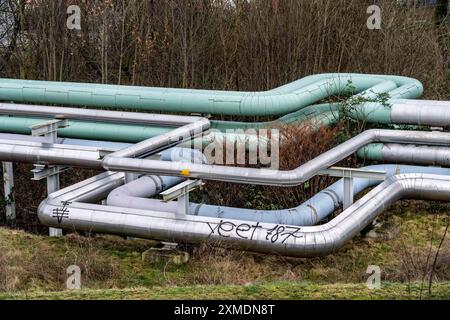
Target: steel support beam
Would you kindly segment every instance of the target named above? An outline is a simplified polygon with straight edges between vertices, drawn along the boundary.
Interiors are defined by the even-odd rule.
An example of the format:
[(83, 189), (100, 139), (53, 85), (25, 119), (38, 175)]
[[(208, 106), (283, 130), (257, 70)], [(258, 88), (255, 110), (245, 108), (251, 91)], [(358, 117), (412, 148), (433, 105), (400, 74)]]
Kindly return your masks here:
[[(39, 124), (35, 125), (31, 127), (33, 136), (45, 136), (46, 143), (53, 144), (57, 144), (57, 130), (68, 126), (68, 123), (66, 119), (55, 119)], [(59, 172), (57, 167), (52, 166), (46, 168), (45, 171), (47, 182), (47, 194), (49, 195), (59, 190), (60, 189)], [(49, 237), (56, 237), (64, 235), (62, 229), (55, 228), (49, 227)], [(36, 179), (36, 172), (35, 177)]]
[(384, 180), (386, 176), (386, 171), (377, 171), (360, 169), (340, 167), (331, 167), (324, 170), (319, 171), (319, 175), (326, 175), (334, 177), (341, 177), (344, 181), (343, 186), (344, 190), (343, 195), (343, 210), (345, 210), (351, 206), (354, 202), (354, 191), (353, 184), (354, 178), (358, 178), (376, 180)]
[(162, 197), (163, 197), (163, 201), (168, 202), (174, 199), (177, 199), (177, 214), (183, 215), (187, 215), (189, 207), (189, 193), (198, 188), (199, 188), (205, 184), (200, 180), (187, 180), (161, 193)]

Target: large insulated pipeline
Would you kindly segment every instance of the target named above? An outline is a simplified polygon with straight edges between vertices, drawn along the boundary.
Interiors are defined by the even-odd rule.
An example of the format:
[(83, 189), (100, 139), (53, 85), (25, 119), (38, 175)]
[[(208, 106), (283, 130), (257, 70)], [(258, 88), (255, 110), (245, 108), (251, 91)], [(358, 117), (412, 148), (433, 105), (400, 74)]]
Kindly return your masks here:
[[(278, 210), (257, 210), (222, 206), (190, 203), (187, 214), (231, 220), (238, 220), (304, 226), (315, 225), (330, 215), (342, 205), (344, 196), (343, 180), (342, 179), (318, 193), (309, 200), (294, 208)], [(107, 205), (125, 208), (144, 209), (151, 209), (160, 211), (177, 213), (177, 202), (171, 202), (167, 203), (157, 199), (150, 199), (164, 189), (160, 186), (173, 186), (173, 177), (147, 176), (125, 184), (112, 191), (107, 198)], [(361, 168), (366, 170), (385, 171), (387, 178), (398, 174), (413, 173), (421, 173), (443, 175), (450, 175), (450, 169), (445, 168), (410, 166), (388, 164), (384, 165), (374, 165)], [(356, 195), (370, 187), (377, 185), (382, 181), (354, 178), (353, 183), (353, 193)]]
[(434, 145), (448, 146), (450, 142), (450, 133), (417, 131), (371, 129), (364, 132), (352, 138), (302, 165), (295, 169), (283, 171), (265, 168), (252, 168), (232, 167), (217, 165), (209, 165), (193, 163), (169, 162), (154, 160), (133, 158), (151, 152), (155, 149), (157, 145), (164, 144), (163, 137), (152, 138), (135, 145), (129, 149), (124, 149), (118, 152), (107, 155), (103, 160), (103, 166), (105, 170), (125, 172), (137, 172), (145, 174), (167, 175), (185, 177), (250, 184), (282, 186), (294, 186), (302, 183), (310, 179), (320, 171), (328, 168), (349, 156), (368, 144), (377, 142)]
[(173, 176), (202, 178), (206, 180), (213, 180), (283, 186), (291, 186), (299, 184), (313, 177), (320, 171), (328, 168), (368, 144), (376, 142), (434, 145), (448, 146), (450, 142), (450, 133), (438, 132), (387, 130), (374, 129), (368, 130), (324, 153), (293, 170), (283, 171), (263, 168), (257, 169), (253, 168), (231, 167), (179, 161), (170, 162), (150, 159), (142, 159), (136, 157), (147, 157), (169, 148), (186, 139), (192, 138), (196, 133), (208, 127), (208, 119), (201, 118), (200, 120), (177, 129), (167, 134), (152, 138), (120, 150), (105, 155), (101, 148), (73, 146), (65, 145), (49, 145), (45, 143), (27, 141), (5, 140), (0, 141), (0, 160), (44, 164), (52, 164), (71, 165), (79, 167), (103, 168), (109, 171), (113, 171)]
[[(63, 117), (70, 120), (70, 127), (58, 129), (58, 135), (62, 137), (126, 142), (135, 143), (171, 131), (176, 127), (194, 121), (196, 117), (189, 117), (165, 115), (157, 115), (145, 113), (135, 113), (89, 109), (8, 104), (0, 102), (0, 113), (9, 116), (0, 116), (0, 132), (30, 134), (32, 125), (37, 124), (56, 117)], [(248, 145), (262, 143), (261, 138), (244, 131), (251, 129), (264, 129), (279, 128), (284, 125), (294, 125), (308, 122), (318, 126), (327, 126), (336, 122), (339, 118), (342, 105), (338, 103), (312, 105), (282, 117), (277, 120), (268, 122), (254, 122), (210, 121), (212, 130), (204, 133), (199, 147), (208, 145), (216, 141), (242, 142)], [(380, 124), (403, 124), (437, 126), (448, 127), (450, 123), (450, 102), (446, 101), (412, 100), (397, 99), (389, 101), (389, 105), (383, 105), (379, 103), (363, 103), (350, 107), (350, 116), (370, 122)], [(370, 98), (376, 92), (371, 90), (354, 96), (357, 101), (359, 96)], [(241, 130), (233, 133), (228, 130)]]
[[(59, 136), (56, 140), (56, 144), (60, 144), (81, 146), (94, 147), (106, 151), (115, 151), (131, 146), (131, 144), (125, 143), (105, 141), (87, 140), (81, 139), (59, 138)], [(36, 142), (45, 143), (48, 141), (46, 137), (42, 136), (35, 136), (15, 134), (0, 133), (0, 140), (11, 140), (32, 142)]]
[(84, 231), (132, 236), (174, 242), (185, 242), (196, 243), (206, 241), (217, 241), (223, 245), (231, 245), (254, 251), (302, 257), (311, 257), (325, 255), (337, 251), (368, 225), (382, 212), (397, 200), (410, 198), (427, 200), (450, 201), (450, 177), (446, 176), (423, 174), (403, 174), (390, 177), (342, 213), (328, 223), (319, 226), (303, 227), (288, 225), (216, 218), (176, 214), (154, 210), (143, 210), (105, 206), (82, 202), (94, 202), (105, 197), (113, 189), (120, 185), (124, 173), (112, 173), (108, 172), (54, 193), (41, 203), (38, 209), (38, 217), (43, 224), (53, 227)]
[[(53, 107), (26, 105), (0, 104), (0, 113), (8, 115), (16, 115), (15, 119), (11, 120), (8, 116), (4, 121), (0, 121), (0, 131), (26, 134), (29, 129), (30, 122), (43, 121), (39, 118), (27, 119), (22, 116), (47, 117), (62, 116), (73, 120), (70, 128), (60, 129), (59, 135), (73, 138), (94, 139), (101, 139), (113, 141), (136, 142), (149, 138), (170, 130), (159, 118), (163, 119), (163, 115), (153, 115), (99, 110)], [(376, 98), (379, 93), (387, 93), (391, 99), (396, 98), (412, 98), (419, 97), (422, 92), (421, 85), (418, 81), (409, 78), (390, 76), (384, 76), (388, 80), (380, 81), (381, 76), (352, 74), (326, 74), (307, 77), (288, 85), (269, 91), (273, 93), (284, 93), (306, 85), (307, 87), (314, 84), (317, 90), (307, 91), (313, 98), (320, 88), (323, 97), (331, 96), (335, 91), (323, 86), (320, 81), (332, 79), (328, 85), (335, 87), (343, 87), (357, 94), (350, 99), (360, 102), (354, 108), (365, 108), (361, 101)], [(224, 131), (231, 129), (242, 129), (273, 128), (286, 123), (296, 123), (310, 119), (318, 119), (328, 125), (336, 120), (340, 108), (338, 103), (313, 106), (302, 103), (295, 112), (272, 122), (256, 123), (217, 121), (211, 120), (212, 128)], [(366, 107), (371, 110), (375, 108), (381, 109), (376, 112), (370, 112), (370, 122), (386, 122), (390, 113), (389, 109), (379, 103), (375, 103)], [(152, 91), (156, 88), (148, 88), (117, 86), (112, 86), (116, 89)], [(47, 88), (48, 82), (31, 81), (24, 81), (28, 83), (38, 83)], [(355, 90), (354, 81), (361, 82), (361, 90)], [(200, 90), (205, 95), (210, 94), (214, 95), (217, 91)], [(369, 87), (364, 79), (371, 79), (373, 85)], [(23, 94), (28, 98), (24, 101), (33, 101), (31, 96)], [(7, 82), (20, 82), (20, 80), (3, 80)], [(22, 89), (26, 92), (31, 89), (26, 86)], [(33, 97), (42, 102), (39, 95)], [(103, 122), (113, 122), (115, 126)], [(279, 100), (283, 102), (282, 97), (275, 97)], [(0, 79), (0, 93), (2, 81)], [(86, 83), (85, 87), (92, 86)], [(136, 126), (128, 126), (132, 123)], [(214, 136), (220, 133), (214, 132)], [(319, 84), (313, 82), (318, 80)], [(57, 83), (59, 87), (62, 83)]]
[(5, 161), (49, 165), (61, 165), (87, 168), (102, 169), (101, 163), (102, 153), (103, 152), (102, 148), (72, 145), (50, 144), (43, 142), (22, 141), (16, 140), (0, 139), (0, 160)]
[(357, 151), (357, 156), (363, 159), (374, 161), (382, 161), (386, 162), (395, 161), (401, 163), (408, 163), (423, 164), (445, 166), (450, 166), (450, 147), (421, 146), (415, 145), (405, 145), (388, 143), (388, 144), (377, 143), (375, 144), (370, 144)]
[[(0, 132), (28, 134), (32, 125), (57, 116), (62, 116), (70, 120), (70, 127), (58, 129), (58, 134), (63, 137), (128, 142), (138, 142), (172, 130), (175, 126), (182, 125), (190, 121), (192, 117), (171, 116), (140, 113), (85, 109), (23, 105), (0, 103), (0, 113), (9, 116), (0, 116)], [(376, 123), (401, 123), (448, 126), (450, 122), (449, 109), (449, 102), (444, 102), (413, 100), (403, 99), (417, 97), (421, 90), (417, 91), (411, 90), (416, 80), (402, 77), (386, 76), (388, 80), (378, 82), (371, 87), (362, 91), (348, 100), (357, 103), (349, 109), (349, 115), (355, 118)], [(244, 122), (217, 121), (211, 120), (211, 128), (223, 131), (230, 129), (237, 129), (241, 130), (250, 129), (275, 128), (287, 124), (296, 124), (310, 120), (320, 125), (330, 125), (336, 121), (342, 108), (342, 103), (331, 103), (329, 104), (311, 105), (286, 115), (275, 121), (250, 123)], [(382, 76), (346, 74), (335, 74), (331, 79), (329, 75), (307, 77), (291, 84), (269, 91), (283, 93), (303, 85), (311, 85), (315, 80), (334, 79), (338, 83), (352, 80), (351, 85), (365, 77), (378, 80)], [(214, 130), (204, 135), (197, 147), (206, 146), (212, 142), (225, 140), (244, 142), (246, 146), (261, 142), (256, 135), (231, 133), (224, 134)], [(363, 102), (377, 97), (381, 93), (387, 93), (390, 99), (383, 104), (379, 102)], [(116, 89), (131, 90), (145, 90), (146, 88), (119, 86), (115, 86)], [(217, 91), (201, 91), (205, 94), (213, 93)], [(330, 96), (333, 91), (325, 90)], [(155, 88), (147, 88), (154, 91)]]
[[(197, 121), (201, 117), (168, 115), (114, 111), (61, 107), (0, 103), (0, 124), (0, 132), (19, 134), (31, 134), (31, 126), (56, 118), (69, 119), (69, 126), (58, 130), (58, 136), (75, 139), (96, 140), (130, 143), (136, 143), (171, 131), (178, 127)], [(238, 133), (229, 133), (225, 134), (217, 130), (206, 131), (200, 138), (188, 144), (198, 148), (209, 145), (214, 142), (242, 143), (247, 146), (252, 145), (260, 146), (268, 142), (254, 134)]]
[(248, 92), (159, 88), (92, 84), (6, 79), (0, 79), (0, 100), (6, 101), (47, 103), (68, 105), (89, 106), (172, 112), (194, 112), (198, 113), (247, 116), (265, 116), (282, 115), (293, 112), (320, 101), (328, 97), (352, 91), (358, 93), (381, 84), (391, 87), (393, 96), (400, 92), (404, 98), (415, 98), (423, 94), (423, 85), (418, 81), (411, 78), (397, 76), (336, 73), (334, 74), (322, 74), (309, 76), (273, 90), (262, 92)]
[[(125, 148), (117, 150), (105, 150), (105, 148), (97, 147), (62, 144), (49, 144), (48, 142), (30, 141), (34, 139), (28, 139), (24, 141), (12, 139), (8, 139), (0, 140), (0, 161), (7, 161), (49, 165), (62, 165), (80, 167), (102, 169), (102, 160), (110, 151), (113, 154), (123, 155), (129, 157), (140, 156), (145, 157), (153, 155), (161, 151), (165, 150), (186, 140), (190, 140), (209, 128), (209, 120), (205, 118), (196, 118), (195, 121), (175, 129), (167, 133), (157, 136), (134, 145), (130, 145)], [(139, 154), (134, 151), (139, 149)], [(145, 147), (151, 144), (151, 148)]]

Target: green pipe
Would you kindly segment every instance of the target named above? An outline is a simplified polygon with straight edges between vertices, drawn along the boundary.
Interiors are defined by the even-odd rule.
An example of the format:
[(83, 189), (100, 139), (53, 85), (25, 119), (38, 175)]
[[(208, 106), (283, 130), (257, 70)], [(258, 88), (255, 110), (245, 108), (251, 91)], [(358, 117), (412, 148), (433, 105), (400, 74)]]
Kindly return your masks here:
[[(73, 120), (69, 120), (69, 127), (58, 129), (58, 136), (69, 138), (112, 141), (134, 143), (169, 132), (175, 128), (167, 127), (153, 127), (134, 125), (127, 125), (99, 122), (90, 122)], [(7, 133), (12, 133), (30, 135), (32, 126), (52, 119), (46, 118), (16, 117), (6, 116), (0, 116), (0, 132)]]
[[(386, 81), (377, 85), (350, 98), (353, 101), (357, 102), (359, 98), (368, 101), (372, 99), (376, 100), (379, 94), (385, 93), (396, 99), (390, 99), (384, 105), (380, 102), (366, 102), (353, 105), (349, 105), (349, 116), (355, 119), (376, 123), (391, 124), (390, 111), (391, 113), (390, 104), (399, 101), (400, 98), (417, 98), (418, 92), (414, 93), (410, 90), (401, 89), (397, 88), (396, 84)], [(331, 124), (336, 122), (340, 115), (340, 110), (345, 107), (344, 103), (329, 103), (325, 104), (312, 105), (281, 117), (275, 121), (261, 122), (255, 122), (217, 121), (211, 121), (212, 127), (224, 131), (228, 129), (257, 129), (278, 127), (284, 125), (292, 125), (299, 124), (305, 121), (314, 121), (319, 122), (328, 117), (328, 123)]]
[[(171, 131), (175, 128), (167, 127), (152, 127), (140, 125), (131, 125), (89, 121), (68, 120), (69, 126), (65, 128), (58, 129), (58, 137), (92, 140), (136, 143)], [(226, 134), (212, 130), (204, 133), (201, 138), (197, 138), (192, 141), (183, 143), (183, 146), (195, 147), (207, 146), (216, 141), (227, 141), (231, 143), (238, 141), (245, 143), (246, 149), (251, 145), (256, 145), (260, 143), (265, 146), (267, 141), (260, 137), (246, 134)], [(13, 133), (18, 134), (31, 135), (31, 126), (51, 120), (50, 118), (45, 118), (6, 116), (0, 116), (0, 132), (5, 133)]]
[(85, 106), (107, 107), (117, 109), (129, 109), (171, 112), (192, 112), (210, 114), (249, 116), (266, 116), (283, 115), (293, 112), (320, 101), (330, 96), (346, 93), (350, 90), (354, 93), (359, 93), (381, 84), (389, 82), (394, 84), (397, 88), (395, 93), (403, 94), (406, 99), (410, 96), (420, 96), (423, 91), (422, 84), (415, 79), (397, 76), (336, 73), (310, 76), (270, 91), (260, 92), (247, 92), (185, 89), (155, 88), (92, 84), (5, 79), (0, 79), (0, 100), (22, 102), (37, 102), (55, 104)]

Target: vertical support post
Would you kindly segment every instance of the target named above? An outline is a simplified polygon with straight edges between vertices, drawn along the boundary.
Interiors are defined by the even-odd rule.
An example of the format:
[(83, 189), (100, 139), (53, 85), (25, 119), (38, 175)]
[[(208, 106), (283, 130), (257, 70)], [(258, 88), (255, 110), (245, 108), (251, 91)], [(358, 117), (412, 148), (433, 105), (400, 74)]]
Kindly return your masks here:
[(366, 179), (377, 180), (384, 180), (386, 176), (386, 172), (382, 171), (367, 170), (361, 169), (338, 167), (330, 167), (330, 168), (318, 171), (320, 175), (325, 175), (335, 177), (343, 177), (343, 186), (344, 190), (343, 199), (343, 210), (345, 210), (351, 206), (354, 202), (354, 178)]
[(179, 197), (177, 200), (177, 214), (182, 215), (186, 215), (188, 214), (189, 202), (189, 193), (187, 192)]
[[(60, 189), (60, 185), (59, 174), (57, 173), (48, 177), (47, 178), (47, 194), (49, 195), (54, 192), (58, 191)], [(47, 143), (52, 144), (56, 144), (57, 142), (57, 131), (55, 130), (53, 131), (47, 132), (44, 136)], [(54, 228), (50, 227), (49, 230), (49, 236), (52, 237), (59, 237), (63, 235), (63, 233), (62, 229)]]
[(169, 189), (161, 193), (163, 197), (163, 201), (167, 202), (172, 200), (177, 199), (177, 209), (176, 213), (181, 216), (184, 216), (188, 214), (189, 204), (189, 193), (194, 190), (200, 187), (204, 184), (201, 180), (186, 180), (180, 184)]
[[(45, 143), (52, 144), (57, 144), (57, 132), (58, 128), (63, 128), (69, 126), (66, 120), (62, 118), (56, 118), (58, 119), (48, 121), (44, 123), (35, 125), (31, 127), (33, 137), (34, 136), (45, 136)], [(55, 173), (47, 176), (47, 190), (48, 194), (55, 192), (60, 188), (58, 171)], [(62, 236), (62, 230), (55, 228), (50, 228), (49, 235), (53, 237), (56, 236)]]
[(13, 192), (14, 188), (13, 163), (12, 162), (2, 162), (3, 175), (4, 189), (5, 204), (6, 220), (8, 224), (13, 225), (15, 224), (16, 217), (15, 204), (14, 196)]
[(344, 193), (343, 206), (343, 210), (345, 210), (351, 206), (354, 202), (354, 197), (353, 182), (353, 178), (350, 176), (344, 176)]
[[(55, 174), (46, 178), (47, 180), (47, 193), (48, 195), (59, 190), (60, 188), (59, 174)], [(52, 237), (59, 237), (63, 235), (63, 233), (62, 229), (54, 228), (50, 227), (49, 230), (49, 236)]]

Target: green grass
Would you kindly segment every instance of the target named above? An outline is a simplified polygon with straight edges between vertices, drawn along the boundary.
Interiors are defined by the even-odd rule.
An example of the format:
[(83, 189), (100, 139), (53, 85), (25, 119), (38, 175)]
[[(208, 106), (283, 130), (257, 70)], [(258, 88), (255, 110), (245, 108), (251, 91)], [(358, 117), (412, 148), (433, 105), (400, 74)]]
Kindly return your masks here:
[[(32, 235), (25, 232), (0, 228), (0, 299), (192, 299), (214, 298), (222, 299), (419, 299), (420, 283), (426, 269), (425, 264), (432, 244), (431, 256), (432, 260), (448, 220), (448, 205), (443, 206), (418, 202), (399, 202), (382, 217), (383, 226), (377, 230), (379, 237), (375, 239), (357, 237), (338, 252), (330, 256), (310, 259), (291, 258), (272, 255), (265, 255), (202, 245), (192, 248), (190, 261), (182, 266), (160, 263), (143, 263), (142, 253), (156, 244), (152, 241), (140, 240), (125, 240), (119, 237), (101, 236), (90, 238), (74, 235), (57, 238)], [(423, 298), (448, 299), (450, 290), (450, 241), (448, 237), (443, 245), (435, 274), (431, 297), (424, 294)], [(66, 268), (74, 264), (82, 268), (82, 290), (75, 292), (65, 291)], [(366, 270), (369, 265), (381, 266), (383, 285), (381, 290), (372, 291), (367, 289), (364, 284), (368, 276)]]
[[(378, 299), (420, 299), (421, 283), (415, 283), (411, 285), (384, 282), (380, 289), (371, 290), (362, 284), (340, 284), (318, 285), (308, 283), (284, 282), (275, 282), (266, 284), (243, 286), (230, 285), (210, 286), (167, 287), (97, 290), (88, 290), (53, 292), (45, 292), (39, 291), (10, 294), (0, 294), (0, 299), (88, 299), (92, 300), (99, 299), (132, 300), (191, 299), (215, 299), (220, 300), (239, 299), (267, 299), (271, 300), (286, 299), (353, 299), (357, 300)], [(450, 282), (433, 284), (431, 296), (428, 292), (426, 284), (422, 291), (422, 299), (450, 299)]]

